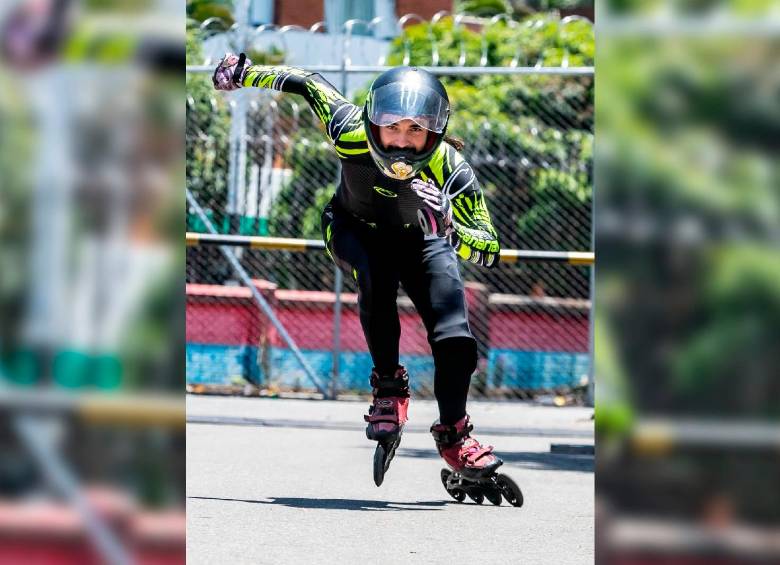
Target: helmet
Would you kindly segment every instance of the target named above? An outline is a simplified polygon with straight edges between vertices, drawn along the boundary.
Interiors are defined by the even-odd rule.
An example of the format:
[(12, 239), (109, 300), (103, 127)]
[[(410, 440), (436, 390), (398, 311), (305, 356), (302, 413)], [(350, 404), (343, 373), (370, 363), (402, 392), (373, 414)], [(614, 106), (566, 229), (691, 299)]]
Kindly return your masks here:
[[(448, 121), (450, 108), (447, 93), (440, 81), (427, 71), (412, 67), (399, 67), (380, 74), (370, 87), (363, 112), (363, 119), (371, 156), (384, 175), (401, 180), (411, 178), (426, 166), (444, 138)], [(380, 127), (389, 125), (404, 119), (410, 119), (427, 130), (428, 134), (424, 148), (418, 152), (412, 149), (385, 149), (380, 140)]]

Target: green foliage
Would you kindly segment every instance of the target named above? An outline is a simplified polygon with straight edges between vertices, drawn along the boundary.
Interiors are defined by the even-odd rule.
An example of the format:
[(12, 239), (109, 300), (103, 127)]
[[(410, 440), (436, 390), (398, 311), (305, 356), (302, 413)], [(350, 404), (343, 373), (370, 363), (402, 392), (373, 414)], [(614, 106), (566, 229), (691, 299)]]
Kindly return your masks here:
[[(755, 415), (780, 416), (780, 382), (772, 377), (772, 372), (780, 363), (780, 351), (777, 346), (777, 329), (780, 325), (780, 258), (774, 248), (757, 245), (736, 245), (723, 248), (713, 254), (707, 266), (710, 274), (702, 292), (704, 316), (698, 330), (681, 348), (674, 363), (678, 389), (683, 395), (692, 397), (693, 403), (701, 409), (709, 409), (724, 415), (727, 410), (739, 413), (749, 409)], [(750, 385), (735, 387), (734, 378), (741, 375), (750, 375)]]
[[(488, 75), (472, 77), (441, 76), (453, 106), (449, 132), (465, 141), (464, 156), (474, 168), (486, 194), (504, 248), (586, 250), (590, 248), (590, 224), (592, 201), (593, 127), (593, 80), (589, 77), (564, 77), (552, 75)], [(569, 66), (592, 66), (595, 52), (592, 27), (586, 22), (575, 21), (561, 29), (558, 19), (537, 14), (512, 26), (501, 19), (486, 30), (486, 66), (534, 65), (539, 62), (557, 67), (566, 56)], [(440, 66), (458, 66), (462, 48), (466, 51), (465, 65), (479, 66), (483, 47), (480, 35), (464, 27), (455, 27), (451, 18), (445, 18), (435, 25), (419, 24), (405, 28), (405, 35), (394, 40), (388, 60), (390, 64), (401, 64), (408, 50), (411, 64), (431, 64), (431, 35), (436, 39)], [(548, 280), (546, 291), (555, 296), (571, 296), (575, 288), (588, 289), (587, 270), (573, 272), (568, 266), (524, 266), (527, 280)]]
[(456, 0), (454, 7), (454, 12), (481, 17), (490, 17), (500, 14), (508, 14), (514, 19), (519, 19), (538, 12), (549, 12), (555, 10), (592, 7), (593, 0)]
[(277, 197), (271, 212), (270, 234), (307, 238), (321, 238), (319, 216), (326, 203), (335, 192), (335, 182), (338, 172), (338, 160), (332, 149), (325, 140), (323, 133), (313, 128), (304, 128), (298, 132), (285, 157), (292, 169), (292, 179), (283, 189)]
[(526, 241), (554, 242), (562, 249), (584, 250), (590, 248), (590, 232), (585, 230), (573, 230), (570, 225), (571, 220), (581, 220), (580, 214), (589, 216), (591, 197), (591, 189), (584, 173), (573, 174), (555, 169), (536, 169), (531, 174), (531, 193), (534, 203), (517, 221), (517, 230), (520, 238)]
[(225, 23), (225, 28), (229, 28), (234, 23), (233, 12), (233, 4), (232, 0), (187, 0), (187, 17), (198, 22), (203, 22), (210, 18), (215, 17), (222, 19)]
[[(575, 20), (562, 28), (558, 19), (543, 15), (536, 15), (508, 25), (503, 19), (489, 26), (485, 33), (487, 48), (487, 66), (509, 66), (516, 56), (520, 65), (533, 65), (540, 61), (545, 65), (556, 66), (561, 63), (564, 54), (568, 53), (570, 66), (592, 65), (595, 51), (592, 25), (587, 22)], [(408, 48), (411, 64), (427, 65), (432, 63), (432, 36), (438, 49), (440, 66), (454, 66), (459, 64), (461, 52), (465, 51), (467, 66), (480, 66), (482, 47), (481, 35), (463, 26), (455, 26), (452, 18), (444, 18), (435, 24), (417, 24), (406, 27), (403, 35), (393, 41), (388, 59), (388, 65), (401, 65)], [(508, 80), (506, 76), (494, 77), (502, 81)]]
[(480, 17), (490, 17), (499, 14), (507, 14), (511, 11), (511, 6), (508, 0), (461, 0), (456, 3), (456, 13), (462, 13)]
[[(652, 197), (654, 205), (679, 215), (694, 210), (698, 216), (714, 222), (733, 216), (770, 232), (780, 221), (780, 209), (773, 181), (773, 164), (762, 153), (772, 154), (780, 127), (780, 111), (770, 93), (778, 88), (778, 79), (755, 67), (757, 61), (775, 58), (775, 53), (764, 53), (757, 47), (736, 64), (741, 67), (725, 73), (713, 63), (729, 59), (730, 43), (697, 42), (683, 51), (678, 45), (664, 46), (663, 57), (648, 56), (663, 47), (625, 40), (611, 49), (602, 49), (605, 77), (600, 93), (598, 115), (600, 129), (611, 132), (609, 143), (604, 145), (605, 178), (622, 180), (607, 185), (611, 198), (629, 198), (629, 193), (641, 189)], [(768, 78), (763, 89), (747, 87), (751, 71)], [(632, 65), (615, 66), (616, 60), (632, 60)], [(706, 69), (696, 65), (699, 58), (707, 61)]]
[(336, 189), (335, 183), (316, 189), (314, 196), (314, 205), (306, 210), (302, 219), (301, 226), (301, 238), (317, 239), (322, 237), (321, 224), (321, 212), (330, 201), (334, 194)]
[(25, 301), (19, 299), (29, 283), (27, 245), (29, 237), (33, 171), (29, 166), (22, 165), (33, 161), (35, 137), (35, 127), (32, 116), (14, 85), (13, 79), (0, 68), (0, 88), (4, 94), (0, 99), (0, 173), (2, 188), (0, 192), (0, 286), (0, 318), (3, 322), (0, 337), (0, 354), (16, 345), (11, 342), (19, 336), (18, 327), (22, 319)]
[(148, 11), (153, 5), (152, 0), (83, 0), (83, 9), (89, 13), (104, 12), (137, 13)]
[[(225, 99), (214, 91), (210, 78), (207, 74), (195, 73), (187, 73), (186, 78), (187, 106), (186, 143), (187, 186), (196, 196), (201, 203), (210, 206), (221, 214), (225, 209), (227, 193), (227, 168), (225, 164), (228, 158), (230, 122), (230, 113)], [(187, 63), (201, 62), (203, 58), (200, 43), (194, 30), (187, 30)]]
[[(777, 387), (778, 348), (776, 336), (780, 313), (779, 264), (775, 243), (780, 217), (776, 147), (780, 123), (776, 98), (780, 77), (766, 71), (777, 58), (777, 46), (770, 43), (735, 42), (724, 38), (653, 39), (625, 37), (600, 44), (598, 109), (599, 151), (599, 209), (608, 211), (611, 217), (630, 218), (655, 228), (641, 246), (621, 233), (601, 240), (599, 253), (610, 258), (599, 263), (599, 300), (604, 300), (604, 275), (619, 280), (623, 297), (608, 311), (619, 355), (630, 378), (633, 398), (640, 410), (708, 413), (712, 415), (780, 415), (780, 392)], [(692, 234), (679, 228), (693, 226)]]
[(269, 51), (248, 50), (247, 57), (252, 61), (253, 64), (260, 65), (279, 65), (284, 63), (285, 59), (285, 52), (280, 49), (276, 46), (272, 45)]

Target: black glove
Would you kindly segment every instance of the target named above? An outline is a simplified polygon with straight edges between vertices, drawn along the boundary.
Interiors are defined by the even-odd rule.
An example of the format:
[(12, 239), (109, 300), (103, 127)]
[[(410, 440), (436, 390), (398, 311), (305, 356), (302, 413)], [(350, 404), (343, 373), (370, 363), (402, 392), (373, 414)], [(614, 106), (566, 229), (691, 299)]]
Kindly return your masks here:
[(411, 189), (423, 200), (424, 206), (417, 211), (418, 221), (423, 232), (427, 235), (436, 235), (440, 237), (447, 237), (452, 231), (452, 209), (449, 200), (434, 184), (417, 179), (411, 181)]

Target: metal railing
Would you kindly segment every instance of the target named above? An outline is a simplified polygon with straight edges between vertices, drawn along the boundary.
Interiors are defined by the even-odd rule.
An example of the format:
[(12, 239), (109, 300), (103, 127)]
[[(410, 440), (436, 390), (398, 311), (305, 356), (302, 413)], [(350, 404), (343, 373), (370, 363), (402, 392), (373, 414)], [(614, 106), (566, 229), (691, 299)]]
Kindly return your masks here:
[[(326, 247), (323, 240), (238, 235), (206, 234), (188, 232), (185, 235), (185, 242), (187, 246), (207, 245), (221, 245), (262, 249), (300, 252), (315, 250), (323, 251)], [(521, 261), (534, 261), (564, 263), (579, 265), (593, 265), (595, 260), (595, 254), (591, 252), (545, 251), (502, 249), (499, 254), (501, 263), (515, 263)]]

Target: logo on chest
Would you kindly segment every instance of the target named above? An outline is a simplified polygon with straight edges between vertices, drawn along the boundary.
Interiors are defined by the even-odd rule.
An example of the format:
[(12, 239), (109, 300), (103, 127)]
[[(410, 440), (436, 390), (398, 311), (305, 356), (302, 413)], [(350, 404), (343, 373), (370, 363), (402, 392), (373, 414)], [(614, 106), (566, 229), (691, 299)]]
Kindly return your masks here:
[(392, 198), (397, 198), (397, 194), (387, 189), (381, 187), (375, 186), (374, 185), (374, 190), (379, 194), (385, 197)]
[(408, 164), (401, 161), (396, 162), (392, 163), (391, 168), (395, 174), (397, 178), (401, 179), (405, 179), (411, 174), (413, 170), (412, 166)]

